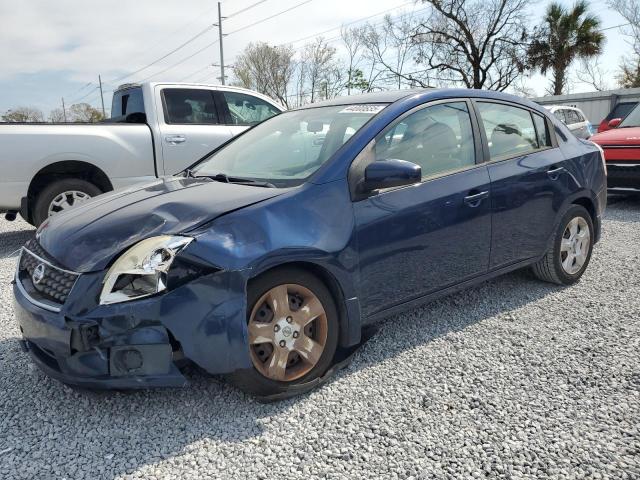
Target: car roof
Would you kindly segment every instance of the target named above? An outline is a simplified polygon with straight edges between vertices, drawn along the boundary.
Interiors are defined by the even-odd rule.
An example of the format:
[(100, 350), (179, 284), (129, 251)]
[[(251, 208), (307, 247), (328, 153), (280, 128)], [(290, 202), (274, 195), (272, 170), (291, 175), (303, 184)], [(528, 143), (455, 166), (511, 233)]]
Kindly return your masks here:
[(544, 107), (549, 110), (556, 109), (554, 110), (565, 109), (573, 110), (577, 111), (582, 112), (580, 108), (571, 106), (563, 105), (545, 105)]
[(425, 95), (425, 101), (432, 101), (442, 99), (461, 97), (462, 98), (474, 98), (494, 100), (501, 100), (520, 104), (525, 107), (534, 109), (543, 113), (544, 111), (541, 106), (527, 99), (502, 92), (487, 90), (472, 89), (426, 88), (420, 88), (418, 89), (411, 89), (393, 90), (338, 97), (332, 99), (305, 105), (291, 110), (298, 110), (328, 106), (333, 106), (374, 103), (383, 103), (390, 104), (408, 97), (416, 95)]

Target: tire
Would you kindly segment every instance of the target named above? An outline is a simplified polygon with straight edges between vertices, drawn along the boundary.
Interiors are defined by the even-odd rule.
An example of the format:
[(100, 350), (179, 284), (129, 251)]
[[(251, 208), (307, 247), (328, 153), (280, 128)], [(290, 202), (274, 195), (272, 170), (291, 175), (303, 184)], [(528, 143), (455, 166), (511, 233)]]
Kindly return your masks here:
[(49, 208), (53, 201), (60, 195), (66, 192), (78, 192), (90, 198), (94, 197), (103, 193), (97, 186), (85, 180), (74, 178), (67, 178), (54, 181), (45, 187), (38, 195), (35, 201), (32, 216), (34, 226), (38, 227), (43, 222), (49, 217)]
[[(572, 205), (563, 216), (558, 226), (551, 246), (543, 258), (531, 266), (534, 274), (540, 280), (561, 285), (572, 285), (580, 279), (589, 264), (593, 248), (594, 230), (592, 219), (588, 212), (584, 207), (577, 205)], [(578, 229), (575, 237), (580, 245), (579, 250), (574, 250), (573, 244), (574, 240), (570, 230), (572, 225), (578, 225)], [(585, 232), (588, 236), (588, 245), (585, 245), (584, 239), (580, 240), (579, 232)], [(572, 261), (571, 257), (577, 251), (581, 252)]]
[[(253, 364), (251, 368), (238, 370), (226, 376), (227, 380), (238, 388), (250, 394), (261, 396), (265, 396), (286, 392), (293, 386), (309, 382), (323, 375), (331, 365), (337, 348), (339, 324), (337, 310), (334, 299), (325, 284), (315, 276), (305, 270), (285, 267), (267, 273), (250, 282), (248, 287), (247, 302), (247, 321), (249, 333), (249, 354)], [(287, 313), (280, 314), (270, 310), (271, 300), (265, 300), (265, 296), (285, 287), (288, 302), (287, 309), (295, 318), (291, 324), (284, 323), (291, 318)], [(305, 359), (295, 348), (298, 341), (308, 345), (308, 338), (312, 338), (317, 357), (317, 347), (324, 339), (324, 346), (318, 360), (313, 364)], [(300, 330), (302, 323), (297, 320), (307, 311), (311, 311), (310, 294), (314, 295), (325, 312)], [(267, 376), (272, 371), (267, 367), (273, 364), (277, 354), (286, 355), (284, 374), (288, 377), (280, 380)], [(265, 339), (256, 335), (253, 329), (255, 324), (267, 329), (267, 335), (274, 335), (268, 342), (251, 344), (256, 339)], [(287, 326), (293, 327), (293, 333), (289, 332), (290, 337), (283, 337), (287, 332)], [(259, 321), (258, 315), (263, 315), (267, 321)], [(293, 349), (289, 350), (290, 341)]]

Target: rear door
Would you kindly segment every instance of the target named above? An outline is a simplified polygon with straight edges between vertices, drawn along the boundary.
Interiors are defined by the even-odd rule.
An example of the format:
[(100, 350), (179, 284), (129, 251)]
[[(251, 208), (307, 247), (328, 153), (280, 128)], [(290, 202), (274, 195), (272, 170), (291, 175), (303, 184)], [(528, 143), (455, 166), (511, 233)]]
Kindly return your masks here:
[(563, 155), (552, 137), (549, 122), (541, 114), (513, 104), (494, 101), (474, 101), (479, 118), (491, 184), (492, 235), (490, 269), (496, 269), (539, 256), (545, 251), (548, 240), (552, 232), (557, 214), (567, 194), (568, 176)]
[(485, 273), (488, 269), (491, 235), (489, 177), (486, 165), (482, 163), (480, 140), (474, 130), (475, 119), (471, 114), (470, 102), (462, 99), (429, 104), (413, 110), (390, 125), (375, 140), (374, 155), (359, 155), (352, 166), (351, 175), (361, 175), (367, 161), (390, 159), (407, 160), (422, 167), (422, 182), (412, 186), (382, 190), (354, 202), (357, 245), (360, 269), (360, 296), (364, 315), (369, 316), (396, 305), (448, 287)]
[(222, 122), (222, 114), (216, 107), (214, 93), (211, 89), (194, 87), (180, 88), (166, 87), (161, 90), (160, 97), (162, 112), (158, 113), (159, 126), (161, 134), (160, 147), (162, 152), (163, 170), (164, 175), (172, 175), (181, 171), (206, 154), (231, 138), (232, 134), (231, 129)]

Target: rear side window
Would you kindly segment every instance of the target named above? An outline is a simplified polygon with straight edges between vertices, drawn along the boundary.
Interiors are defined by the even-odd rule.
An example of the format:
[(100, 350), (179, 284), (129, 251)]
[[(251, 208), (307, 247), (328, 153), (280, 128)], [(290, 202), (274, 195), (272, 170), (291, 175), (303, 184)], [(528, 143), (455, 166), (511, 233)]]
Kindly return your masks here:
[(563, 123), (568, 123), (568, 120), (565, 115), (565, 110), (563, 109), (561, 109), (554, 112), (553, 111), (554, 116)]
[(281, 112), (274, 107), (267, 102), (259, 98), (246, 94), (234, 92), (222, 92), (224, 99), (227, 104), (229, 111), (232, 125), (255, 125)]
[(188, 89), (168, 88), (163, 90), (163, 102), (165, 122), (169, 124), (196, 124), (207, 125), (219, 123), (217, 111), (215, 105), (212, 91), (201, 89)]
[(491, 161), (501, 160), (534, 152), (540, 148), (531, 113), (528, 110), (508, 105), (484, 102), (478, 102), (478, 107), (487, 139)]
[(111, 114), (111, 118), (123, 117), (135, 113), (145, 113), (142, 90), (141, 88), (131, 88), (123, 90), (117, 91), (113, 94)]
[(547, 147), (551, 147), (552, 145), (548, 128), (547, 123), (544, 117), (538, 114), (532, 113), (534, 121), (538, 143), (541, 148)]

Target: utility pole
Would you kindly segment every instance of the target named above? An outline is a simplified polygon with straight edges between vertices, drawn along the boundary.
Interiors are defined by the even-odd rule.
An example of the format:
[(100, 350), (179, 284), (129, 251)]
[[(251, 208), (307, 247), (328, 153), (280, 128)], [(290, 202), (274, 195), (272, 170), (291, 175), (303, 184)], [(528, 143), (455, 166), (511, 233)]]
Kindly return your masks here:
[(65, 124), (67, 121), (66, 109), (65, 106), (64, 97), (61, 98), (62, 103), (63, 117)]
[(106, 116), (104, 104), (103, 89), (101, 79), (101, 75), (99, 75), (99, 85), (101, 101), (103, 117), (106, 118)]
[(219, 31), (219, 37), (220, 55), (221, 85), (225, 85), (224, 61), (223, 44), (222, 21), (223, 18), (221, 12), (221, 4), (222, 3), (218, 2), (218, 24), (217, 24)]

